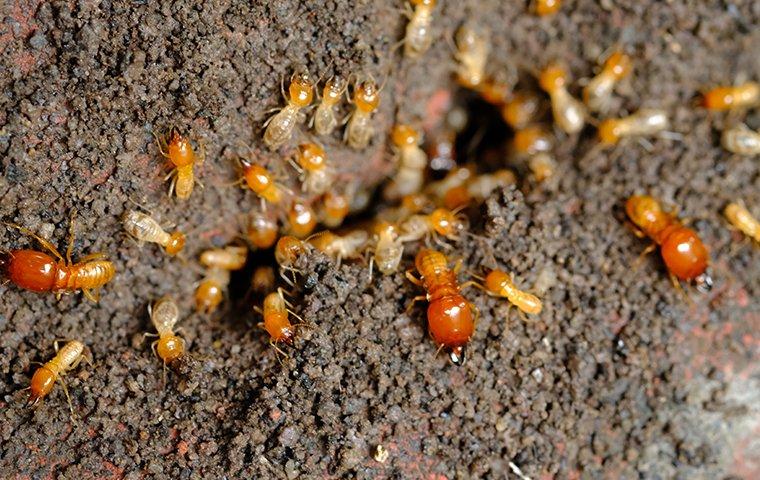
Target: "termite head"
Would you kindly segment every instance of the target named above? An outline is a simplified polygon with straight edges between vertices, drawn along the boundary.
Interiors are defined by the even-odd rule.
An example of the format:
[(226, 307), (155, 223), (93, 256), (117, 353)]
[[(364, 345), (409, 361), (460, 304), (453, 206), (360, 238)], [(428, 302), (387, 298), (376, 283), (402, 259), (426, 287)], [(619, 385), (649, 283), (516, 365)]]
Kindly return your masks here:
[(609, 72), (616, 80), (620, 80), (629, 74), (631, 70), (631, 61), (629, 56), (621, 52), (615, 52), (609, 57), (605, 63), (605, 71)]
[(597, 133), (600, 141), (603, 145), (613, 145), (617, 143), (620, 137), (620, 123), (618, 119), (606, 119), (599, 124)]
[(358, 83), (354, 96), (354, 101), (358, 109), (368, 113), (373, 111), (379, 106), (379, 90), (375, 82), (371, 78)]
[(430, 215), (430, 220), (434, 230), (440, 235), (450, 238), (457, 237), (459, 233), (465, 230), (467, 226), (467, 222), (453, 211), (442, 208), (434, 210)]
[(300, 166), (306, 170), (310, 171), (319, 170), (325, 167), (326, 163), (326, 154), (324, 149), (319, 144), (309, 142), (311, 143), (300, 144), (298, 147), (298, 153), (297, 160)]
[(399, 124), (394, 127), (392, 133), (392, 140), (395, 145), (400, 148), (418, 145), (420, 141), (420, 134), (412, 127), (405, 124)]
[(174, 335), (163, 335), (158, 341), (156, 349), (157, 354), (166, 364), (170, 363), (183, 355), (185, 350), (184, 340)]
[(267, 216), (262, 212), (256, 212), (251, 215), (247, 231), (247, 237), (254, 246), (261, 249), (265, 249), (271, 247), (277, 239), (278, 229), (277, 221)]
[(295, 334), (295, 330), (291, 327), (284, 327), (280, 332), (280, 336), (277, 342), (284, 343), (287, 345), (292, 345), (294, 338)]
[(186, 238), (184, 234), (180, 232), (175, 232), (170, 235), (169, 243), (165, 247), (166, 252), (170, 255), (175, 255), (181, 251), (184, 247), (186, 242)]
[(27, 401), (27, 406), (35, 406), (43, 398), (50, 393), (54, 386), (58, 376), (44, 365), (36, 370), (32, 378), (30, 386), (30, 395)]
[(642, 227), (646, 225), (650, 225), (658, 220), (662, 211), (660, 206), (657, 200), (650, 196), (644, 195), (634, 195), (627, 200), (625, 209), (628, 216), (635, 225)]
[(334, 76), (328, 80), (323, 89), (323, 100), (329, 104), (333, 104), (338, 102), (345, 91), (348, 83), (345, 79), (339, 76)]
[(410, 3), (415, 6), (422, 6), (429, 7), (431, 8), (435, 6), (437, 2), (437, 0), (410, 0)]
[(167, 157), (175, 167), (181, 167), (193, 164), (195, 159), (193, 150), (189, 140), (180, 134), (179, 130), (174, 126), (170, 131), (168, 136), (167, 151)]
[(539, 75), (539, 84), (543, 90), (550, 94), (565, 87), (567, 80), (567, 73), (564, 67), (556, 63), (552, 63), (545, 68)]
[(243, 168), (243, 173), (245, 181), (249, 188), (255, 192), (262, 192), (271, 186), (274, 182), (268, 171), (263, 167), (259, 165), (253, 164), (245, 160), (241, 160), (241, 164)]
[(301, 108), (308, 106), (313, 101), (313, 94), (314, 84), (308, 72), (304, 70), (296, 72), (293, 74), (289, 88), (290, 102)]
[(223, 289), (217, 282), (210, 280), (204, 280), (198, 287), (195, 293), (195, 301), (197, 310), (202, 313), (211, 313), (216, 310), (216, 309), (223, 299)]

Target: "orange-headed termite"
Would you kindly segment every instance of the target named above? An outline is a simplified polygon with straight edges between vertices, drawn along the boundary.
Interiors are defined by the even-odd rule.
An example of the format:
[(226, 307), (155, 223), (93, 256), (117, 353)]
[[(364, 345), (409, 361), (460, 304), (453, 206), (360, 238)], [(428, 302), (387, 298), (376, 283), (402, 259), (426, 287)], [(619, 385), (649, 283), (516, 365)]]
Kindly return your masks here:
[(419, 214), (413, 215), (401, 223), (400, 228), (400, 238), (402, 242), (415, 241), (425, 238), (434, 238), (439, 235), (449, 239), (456, 239), (466, 230), (467, 224), (466, 219), (458, 214), (454, 211), (443, 208), (439, 208), (427, 215)]
[(335, 173), (328, 164), (327, 156), (324, 150), (319, 144), (309, 142), (298, 146), (298, 150), (296, 156), (296, 163), (292, 164), (299, 171), (302, 184), (302, 189), (306, 192), (317, 195), (325, 193), (334, 183), (335, 177)]
[(266, 206), (266, 202), (273, 204), (279, 204), (285, 196), (284, 188), (276, 182), (274, 176), (264, 167), (260, 165), (252, 163), (245, 159), (240, 159), (240, 163), (242, 167), (243, 177), (241, 180), (245, 185), (262, 199), (262, 207)]
[(299, 200), (295, 200), (291, 205), (287, 213), (287, 217), (289, 228), (289, 233), (299, 238), (304, 238), (312, 233), (317, 224), (317, 218), (316, 214), (311, 206)]
[(355, 230), (344, 235), (339, 235), (329, 231), (320, 232), (310, 237), (309, 243), (318, 250), (337, 261), (339, 266), (343, 259), (350, 259), (361, 258), (369, 239), (368, 233), (363, 230)]
[(337, 126), (338, 122), (335, 111), (335, 107), (340, 100), (348, 85), (347, 81), (343, 78), (339, 76), (335, 76), (328, 80), (324, 87), (321, 101), (316, 109), (312, 119), (316, 133), (319, 135), (328, 135), (332, 133)]
[(172, 181), (170, 185), (169, 195), (176, 193), (177, 198), (183, 200), (189, 198), (192, 192), (195, 181), (193, 168), (198, 159), (189, 140), (186, 137), (182, 136), (177, 128), (172, 128), (166, 138), (156, 136), (159, 150), (162, 156), (166, 157), (172, 166), (172, 170), (167, 178), (172, 177)]
[(590, 80), (583, 90), (583, 94), (584, 102), (591, 111), (606, 111), (609, 107), (610, 100), (616, 83), (628, 75), (631, 70), (631, 60), (629, 56), (621, 52), (615, 52), (608, 57), (601, 72)]
[(155, 219), (144, 213), (132, 210), (128, 210), (123, 217), (123, 225), (128, 234), (135, 238), (139, 243), (146, 242), (156, 243), (164, 248), (167, 254), (173, 256), (179, 253), (185, 247), (186, 238), (184, 234), (178, 231), (171, 233), (166, 232)]
[(482, 285), (475, 282), (471, 283), (481, 288), (488, 294), (493, 296), (505, 298), (522, 312), (535, 315), (540, 314), (542, 310), (542, 302), (535, 295), (522, 291), (515, 286), (512, 275), (500, 270), (491, 270), (485, 278), (474, 276), (482, 281)]
[(274, 250), (275, 259), (281, 269), (288, 270), (295, 270), (295, 264), (299, 257), (300, 257), (307, 252), (307, 246), (304, 241), (289, 235), (285, 235), (278, 240)]
[(633, 114), (619, 119), (607, 119), (601, 122), (598, 127), (598, 136), (602, 145), (613, 145), (623, 138), (638, 136), (653, 135), (663, 131), (668, 128), (669, 124), (667, 113), (665, 111), (657, 109), (641, 109)]
[(200, 257), (200, 263), (207, 268), (204, 279), (198, 284), (195, 294), (196, 309), (200, 312), (210, 313), (214, 312), (223, 299), (226, 290), (230, 281), (231, 271), (243, 269), (247, 255), (247, 248), (242, 246), (228, 246), (224, 248), (205, 250)]
[(421, 137), (418, 131), (409, 125), (399, 124), (392, 129), (391, 139), (398, 154), (398, 170), (394, 177), (384, 190), (385, 199), (396, 200), (406, 195), (417, 193), (422, 186), (427, 165), (427, 155), (420, 147)]
[(437, 1), (438, 0), (409, 0), (415, 9), (407, 13), (410, 21), (407, 25), (404, 41), (404, 53), (407, 58), (417, 58), (428, 50), (432, 42), (432, 33), (431, 29), (432, 19), (432, 13)]
[[(282, 288), (278, 288), (278, 290), (267, 295), (264, 299), (263, 304), (263, 308), (255, 307), (253, 309), (262, 314), (263, 318), (263, 327), (270, 336), (270, 345), (274, 348), (276, 352), (284, 356), (288, 356), (282, 350), (277, 347), (277, 343), (283, 343), (287, 345), (292, 345), (295, 335), (295, 330), (296, 326), (304, 324), (301, 318), (291, 310), (292, 305), (285, 299)], [(290, 322), (289, 314), (298, 319), (301, 323), (295, 325)]]
[(754, 82), (748, 82), (741, 85), (735, 86), (718, 87), (711, 90), (704, 94), (702, 101), (702, 105), (709, 110), (723, 111), (754, 106), (760, 103), (760, 83)]
[(329, 228), (334, 228), (340, 226), (343, 222), (348, 214), (350, 209), (350, 200), (345, 194), (335, 193), (329, 191), (322, 197), (320, 221)]
[(70, 409), (73, 418), (74, 412), (70, 397), (64, 381), (62, 377), (67, 373), (77, 367), (80, 362), (83, 358), (89, 362), (88, 356), (86, 357), (84, 344), (79, 341), (74, 340), (66, 342), (62, 348), (58, 349), (58, 341), (54, 342), (54, 346), (57, 354), (49, 361), (36, 370), (32, 378), (30, 386), (30, 393), (27, 404), (33, 406), (43, 399), (52, 391), (56, 380), (60, 381), (67, 399)]
[(13, 250), (0, 253), (0, 270), (10, 282), (23, 289), (39, 292), (51, 292), (59, 295), (81, 290), (85, 297), (96, 303), (99, 297), (98, 290), (110, 281), (115, 276), (115, 268), (112, 262), (106, 259), (105, 253), (97, 253), (86, 256), (76, 263), (72, 262), (71, 258), (74, 242), (74, 212), (71, 220), (68, 246), (65, 259), (51, 243), (22, 226), (10, 223), (4, 223), (9, 227), (15, 228), (37, 240), (48, 251), (53, 254), (54, 258), (43, 252), (30, 249)]
[(536, 119), (540, 110), (541, 100), (537, 95), (530, 93), (518, 92), (501, 107), (501, 114), (504, 121), (516, 130), (521, 129), (527, 126)]
[(376, 240), (375, 249), (371, 264), (377, 264), (378, 268), (382, 274), (388, 275), (396, 272), (401, 261), (404, 249), (403, 244), (399, 238), (397, 226), (384, 221), (380, 221), (373, 228)]
[(275, 244), (278, 234), (278, 226), (276, 218), (268, 216), (264, 211), (254, 211), (250, 216), (246, 236), (253, 246), (260, 249), (266, 249)]
[(626, 203), (626, 212), (631, 221), (641, 230), (637, 233), (641, 236), (647, 235), (655, 243), (646, 249), (645, 254), (660, 246), (661, 254), (674, 285), (678, 288), (678, 279), (688, 281), (694, 280), (701, 290), (709, 290), (712, 285), (712, 280), (706, 272), (709, 261), (708, 251), (695, 231), (684, 226), (674, 215), (663, 211), (658, 201), (649, 196), (641, 195), (636, 195), (629, 198)]
[(760, 221), (757, 220), (744, 205), (742, 202), (734, 202), (736, 203), (731, 203), (724, 209), (724, 214), (731, 224), (748, 236), (758, 242), (760, 242)]
[(579, 132), (584, 126), (587, 113), (583, 104), (579, 101), (571, 96), (567, 89), (568, 74), (566, 70), (558, 64), (550, 64), (539, 74), (539, 83), (542, 89), (550, 96), (554, 121), (559, 125), (562, 130), (569, 134), (573, 134)]
[(723, 131), (721, 138), (721, 145), (730, 152), (742, 155), (752, 156), (760, 154), (760, 133), (750, 129), (742, 123), (741, 125), (729, 128)]
[(291, 78), (288, 95), (287, 96), (283, 88), (282, 94), (287, 102), (286, 106), (273, 116), (269, 118), (265, 124), (264, 143), (271, 150), (276, 150), (291, 138), (295, 125), (301, 121), (300, 117), (302, 114), (301, 110), (311, 104), (314, 93), (314, 84), (308, 72), (304, 71), (295, 71)]
[(379, 104), (381, 90), (372, 78), (368, 78), (356, 84), (354, 90), (352, 103), (354, 104), (354, 109), (347, 124), (344, 137), (349, 146), (355, 149), (363, 149), (368, 145), (374, 133), (374, 127), (372, 124), (372, 114), (377, 108)]
[(185, 355), (186, 348), (185, 341), (174, 333), (174, 327), (179, 318), (179, 309), (177, 305), (171, 297), (165, 296), (160, 299), (153, 304), (148, 306), (149, 315), (157, 333), (145, 333), (143, 337), (159, 337), (150, 345), (155, 355), (162, 360), (163, 365), (164, 385), (166, 374), (166, 366), (175, 360)]
[(446, 348), (449, 352), (451, 361), (457, 365), (462, 365), (466, 358), (466, 346), (473, 334), (477, 315), (477, 311), (474, 306), (461, 295), (459, 286), (456, 276), (459, 264), (452, 271), (448, 266), (448, 261), (444, 254), (430, 249), (422, 248), (415, 258), (415, 266), (420, 276), (419, 280), (409, 271), (405, 272), (407, 277), (414, 284), (425, 288), (427, 295), (414, 298), (412, 303), (421, 300), (425, 300), (429, 302), (427, 314), (429, 332), (435, 343), (441, 348)]
[(533, 13), (539, 16), (545, 16), (552, 15), (556, 13), (560, 10), (561, 6), (561, 0), (533, 0), (532, 7)]

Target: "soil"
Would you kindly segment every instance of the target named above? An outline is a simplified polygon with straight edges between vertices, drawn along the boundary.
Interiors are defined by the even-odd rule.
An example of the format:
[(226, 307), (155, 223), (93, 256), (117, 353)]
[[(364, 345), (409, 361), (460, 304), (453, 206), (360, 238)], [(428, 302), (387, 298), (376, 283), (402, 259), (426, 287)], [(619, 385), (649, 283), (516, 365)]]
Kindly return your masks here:
[[(0, 199), (0, 218), (25, 225), (64, 249), (71, 210), (77, 208), (75, 258), (102, 250), (115, 262), (119, 274), (95, 305), (76, 294), (57, 299), (0, 285), (0, 472), (7, 478), (517, 478), (518, 472), (531, 478), (760, 478), (760, 248), (728, 228), (720, 210), (739, 197), (760, 214), (760, 165), (756, 159), (731, 155), (719, 148), (719, 130), (732, 119), (696, 108), (694, 98), (703, 87), (760, 77), (760, 6), (755, 2), (567, 1), (558, 15), (541, 20), (528, 13), (525, 2), (442, 0), (435, 10), (435, 45), (415, 63), (404, 59), (394, 46), (403, 33), (402, 2), (323, 2), (174, 2), (158, 8), (147, 2), (4, 2), (0, 31)], [(555, 181), (540, 187), (500, 191), (472, 214), (473, 234), (451, 244), (450, 257), (463, 259), (466, 271), (494, 265), (514, 273), (517, 284), (538, 293), (546, 305), (541, 316), (525, 320), (505, 303), (474, 290), (466, 292), (481, 313), (465, 366), (452, 366), (427, 337), (423, 306), (404, 312), (419, 290), (400, 274), (372, 277), (361, 263), (336, 264), (316, 254), (303, 259), (297, 310), (307, 323), (280, 364), (244, 297), (249, 271), (233, 276), (232, 299), (214, 316), (195, 314), (191, 295), (201, 273), (193, 260), (201, 250), (235, 240), (243, 214), (258, 203), (250, 193), (228, 186), (236, 177), (232, 158), (247, 145), (268, 162), (279, 157), (262, 150), (260, 125), (281, 102), (279, 82), (301, 64), (316, 72), (364, 72), (387, 81), (376, 121), (383, 134), (394, 120), (437, 122), (435, 100), (452, 88), (450, 34), (465, 20), (492, 32), (491, 70), (530, 72), (557, 58), (570, 67), (575, 95), (579, 79), (593, 75), (600, 56), (611, 46), (624, 44), (634, 57), (635, 72), (620, 88), (610, 113), (618, 116), (645, 106), (667, 109), (675, 135), (646, 142), (628, 141), (608, 151), (594, 148), (593, 128), (574, 138), (559, 134), (555, 154), (560, 168)], [(688, 217), (710, 249), (715, 286), (709, 294), (685, 287), (687, 299), (672, 287), (657, 254), (633, 266), (646, 245), (621, 222), (620, 207), (627, 195), (650, 192)], [(177, 124), (205, 146), (206, 160), (197, 173), (202, 184), (185, 204), (167, 196), (162, 165), (151, 134)], [(24, 407), (26, 392), (35, 364), (51, 358), (56, 338), (78, 338), (87, 344), (95, 360), (66, 376), (78, 421), (72, 422), (60, 385), (36, 411)], [(191, 358), (172, 368), (163, 387), (161, 365), (141, 335), (150, 328), (146, 305), (167, 293), (177, 298)], [(191, 234), (185, 261), (170, 258), (151, 245), (139, 248), (122, 233), (119, 217), (134, 201)], [(338, 133), (325, 144), (346, 182), (372, 186), (389, 173), (389, 153), (380, 134), (368, 151), (355, 153), (341, 145)], [(30, 244), (15, 231), (1, 231), (3, 249)], [(372, 458), (379, 444), (390, 454), (384, 464)], [(760, 117), (752, 111), (743, 120), (760, 128)]]

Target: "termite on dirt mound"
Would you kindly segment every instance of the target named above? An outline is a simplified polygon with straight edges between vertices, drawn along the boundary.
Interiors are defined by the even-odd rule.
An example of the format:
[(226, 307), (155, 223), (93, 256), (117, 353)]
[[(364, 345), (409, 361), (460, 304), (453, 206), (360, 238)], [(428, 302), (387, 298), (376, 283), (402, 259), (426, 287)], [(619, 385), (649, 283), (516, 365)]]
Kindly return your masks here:
[(459, 215), (458, 212), (443, 208), (439, 208), (427, 215), (419, 214), (411, 216), (400, 224), (400, 239), (402, 242), (417, 241), (423, 239), (435, 239), (439, 236), (452, 240), (458, 239), (460, 235), (466, 231), (467, 225), (467, 221), (465, 217)]
[(749, 82), (735, 86), (725, 86), (717, 87), (705, 93), (702, 99), (702, 104), (706, 109), (716, 111), (724, 111), (750, 107), (760, 105), (760, 83), (754, 82)]
[(174, 334), (174, 327), (179, 318), (179, 309), (175, 302), (166, 295), (148, 307), (149, 315), (157, 333), (156, 334), (148, 333), (143, 334), (144, 337), (159, 337), (152, 343), (151, 347), (155, 355), (163, 361), (163, 382), (166, 383), (166, 367), (173, 362), (186, 354), (186, 347), (184, 339)]
[(223, 299), (228, 286), (230, 282), (231, 272), (242, 269), (245, 265), (247, 253), (246, 247), (233, 245), (220, 249), (205, 250), (201, 255), (199, 262), (207, 268), (204, 278), (197, 287), (195, 294), (196, 309), (200, 312), (210, 313), (214, 312)]
[(631, 73), (631, 60), (629, 56), (621, 52), (613, 52), (607, 59), (601, 72), (590, 80), (583, 90), (583, 94), (584, 102), (590, 110), (603, 112), (608, 109), (614, 88), (616, 83)]
[(724, 214), (732, 225), (749, 237), (760, 243), (760, 221), (753, 216), (743, 203), (740, 201), (731, 203), (724, 209)]
[[(275, 259), (280, 268), (280, 275), (289, 285), (294, 286), (295, 280), (295, 273), (299, 272), (295, 265), (299, 258), (308, 252), (309, 246), (303, 241), (293, 236), (285, 235), (278, 240), (275, 246), (274, 253)], [(293, 275), (292, 281), (285, 276), (285, 271), (290, 271)]]
[(409, 125), (399, 124), (392, 129), (391, 138), (398, 155), (398, 170), (394, 177), (384, 190), (385, 199), (396, 200), (419, 191), (423, 185), (425, 172), (428, 162), (426, 153), (420, 148), (421, 136), (418, 131)]
[(274, 245), (277, 240), (279, 230), (277, 220), (271, 216), (262, 211), (255, 211), (250, 214), (246, 233), (246, 237), (253, 246), (260, 249), (267, 249)]
[(621, 139), (641, 136), (654, 135), (663, 131), (669, 127), (669, 120), (667, 114), (664, 110), (656, 109), (642, 109), (626, 117), (615, 119), (607, 119), (601, 122), (598, 127), (598, 136), (602, 145), (608, 146), (617, 144)]
[(59, 350), (58, 341), (54, 342), (54, 346), (57, 354), (49, 361), (36, 370), (32, 378), (29, 389), (30, 393), (27, 404), (31, 406), (35, 406), (51, 392), (55, 384), (56, 380), (60, 381), (65, 393), (71, 413), (74, 418), (74, 412), (70, 396), (63, 378), (67, 373), (76, 368), (83, 358), (90, 364), (90, 359), (86, 356), (84, 344), (79, 341), (74, 340), (66, 342)]
[(321, 100), (312, 118), (314, 129), (319, 136), (330, 135), (339, 124), (335, 111), (336, 106), (347, 89), (348, 82), (343, 78), (339, 76), (335, 76), (328, 80), (324, 87)]
[(372, 114), (379, 107), (380, 95), (382, 85), (379, 89), (376, 83), (371, 77), (357, 83), (354, 89), (352, 101), (354, 109), (349, 118), (344, 135), (344, 139), (351, 148), (358, 149), (362, 149), (366, 148), (374, 134), (375, 129), (372, 123)]
[(676, 288), (680, 288), (677, 280), (694, 281), (701, 291), (708, 291), (712, 286), (712, 279), (706, 272), (709, 262), (709, 256), (708, 251), (695, 231), (686, 227), (672, 214), (663, 211), (659, 202), (650, 196), (642, 195), (635, 195), (628, 199), (625, 207), (627, 215), (637, 228), (635, 232), (640, 238), (646, 236), (655, 241), (641, 255), (649, 253), (659, 246), (663, 260), (668, 270), (671, 280)]
[(527, 314), (536, 315), (541, 313), (542, 309), (542, 303), (536, 296), (530, 293), (520, 290), (514, 283), (512, 275), (503, 271), (498, 270), (492, 270), (483, 278), (476, 276), (474, 277), (483, 282), (482, 284), (475, 282), (469, 282), (469, 283), (482, 289), (489, 295), (497, 297), (505, 298), (522, 312)]
[[(270, 345), (274, 348), (276, 352), (284, 356), (288, 356), (276, 344), (283, 343), (287, 345), (292, 345), (294, 340), (297, 326), (304, 324), (301, 318), (291, 310), (292, 306), (284, 297), (283, 291), (280, 287), (276, 292), (271, 293), (266, 296), (263, 303), (263, 308), (254, 307), (254, 310), (262, 314), (263, 318), (263, 327), (270, 336)], [(289, 318), (289, 314), (298, 319), (300, 323), (296, 324), (292, 324)]]
[(405, 37), (403, 41), (404, 45), (404, 53), (406, 57), (412, 59), (417, 58), (426, 52), (432, 43), (432, 14), (438, 0), (409, 0), (414, 9), (405, 13), (410, 20), (407, 25)]
[(490, 49), (489, 38), (470, 25), (465, 24), (459, 28), (455, 36), (456, 48), (454, 56), (458, 63), (456, 70), (456, 77), (457, 81), (462, 87), (478, 90), (485, 78), (487, 62)]
[(244, 188), (246, 187), (251, 190), (261, 199), (262, 209), (266, 208), (267, 204), (279, 205), (286, 196), (286, 189), (275, 180), (275, 176), (271, 173), (264, 166), (252, 163), (245, 159), (239, 159), (243, 175), (239, 182)]
[(37, 292), (51, 292), (59, 296), (80, 290), (86, 298), (97, 303), (99, 298), (98, 290), (112, 280), (115, 274), (115, 267), (103, 253), (90, 254), (75, 264), (71, 259), (74, 242), (74, 210), (71, 220), (66, 260), (51, 243), (22, 226), (11, 223), (3, 223), (8, 227), (15, 228), (37, 240), (46, 250), (53, 254), (54, 258), (44, 252), (28, 249), (0, 251), (0, 271), (6, 279), (20, 288)]
[(177, 198), (181, 200), (185, 200), (189, 198), (193, 190), (193, 187), (196, 182), (194, 172), (194, 165), (203, 160), (203, 155), (197, 156), (189, 139), (183, 136), (176, 127), (172, 127), (169, 132), (164, 138), (156, 136), (159, 152), (172, 164), (172, 170), (166, 178), (172, 178), (170, 186), (169, 195), (176, 193)]
[(374, 254), (371, 260), (370, 267), (370, 276), (373, 264), (377, 264), (378, 268), (382, 274), (387, 275), (394, 273), (398, 270), (403, 254), (404, 248), (403, 244), (399, 238), (397, 227), (389, 222), (380, 221), (374, 226), (375, 244)]
[(466, 358), (466, 346), (474, 332), (475, 324), (478, 312), (474, 305), (468, 301), (461, 295), (459, 286), (456, 276), (461, 264), (457, 263), (453, 270), (448, 268), (448, 261), (445, 255), (437, 251), (426, 249), (421, 249), (415, 259), (415, 266), (421, 278), (416, 278), (411, 271), (406, 271), (406, 277), (413, 283), (424, 288), (428, 294), (420, 296), (414, 298), (410, 307), (416, 302), (425, 300), (429, 302), (427, 314), (429, 332), (433, 340), (440, 348), (446, 348), (449, 352), (450, 360), (457, 365), (462, 365)]
[(539, 83), (541, 87), (550, 97), (553, 115), (554, 120), (561, 129), (569, 134), (578, 133), (584, 126), (587, 114), (585, 107), (582, 103), (574, 98), (567, 90), (568, 74), (564, 67), (554, 63), (546, 67), (539, 75)]
[(293, 201), (287, 213), (287, 221), (289, 229), (289, 233), (294, 236), (300, 238), (304, 238), (310, 235), (314, 230), (317, 224), (317, 215), (313, 208), (308, 204), (300, 200)]
[(265, 122), (264, 143), (271, 150), (276, 150), (291, 138), (295, 125), (301, 122), (303, 115), (302, 110), (311, 104), (314, 96), (314, 83), (306, 70), (298, 70), (292, 75), (289, 87), (289, 96), (282, 87), (282, 95), (288, 104)]
[(367, 232), (363, 230), (355, 230), (344, 235), (339, 235), (329, 231), (325, 231), (317, 233), (310, 237), (308, 241), (315, 248), (333, 259), (340, 265), (343, 259), (354, 259), (361, 258), (369, 240), (369, 236)]
[(537, 95), (527, 92), (517, 92), (502, 106), (500, 110), (502, 117), (506, 123), (516, 130), (524, 128), (536, 120), (541, 109), (541, 100)]
[(155, 243), (163, 247), (168, 255), (173, 256), (177, 254), (184, 248), (186, 241), (185, 235), (181, 232), (177, 231), (170, 233), (166, 232), (156, 220), (150, 216), (141, 212), (130, 210), (124, 214), (123, 219), (124, 229), (139, 243), (146, 242)]
[(721, 136), (721, 145), (730, 152), (742, 155), (751, 156), (760, 155), (760, 132), (749, 129), (746, 125), (741, 124), (724, 130)]
[(324, 194), (329, 189), (334, 186), (335, 176), (335, 172), (328, 163), (326, 152), (321, 146), (312, 142), (299, 144), (293, 167), (299, 172), (303, 191), (313, 194), (318, 195)]

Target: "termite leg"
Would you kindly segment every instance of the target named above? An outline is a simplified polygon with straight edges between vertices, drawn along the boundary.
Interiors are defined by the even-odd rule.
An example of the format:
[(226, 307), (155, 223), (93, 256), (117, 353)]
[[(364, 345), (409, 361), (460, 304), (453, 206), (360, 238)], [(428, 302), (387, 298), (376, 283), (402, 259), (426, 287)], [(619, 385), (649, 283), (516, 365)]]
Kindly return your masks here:
[(656, 243), (652, 243), (644, 249), (633, 264), (633, 271), (637, 270), (640, 264), (646, 256), (647, 255), (653, 252), (657, 247)]
[(54, 245), (40, 236), (28, 229), (24, 227), (17, 224), (4, 222), (5, 225), (9, 227), (15, 228), (38, 241), (43, 247), (49, 251), (58, 259), (62, 262), (65, 262), (62, 256)]
[(405, 272), (405, 274), (406, 278), (411, 282), (416, 285), (418, 286), (422, 286), (423, 284), (422, 280), (421, 280), (417, 278), (413, 275), (412, 271), (414, 270), (410, 269)]
[(76, 416), (73, 407), (72, 401), (65, 382), (62, 377), (63, 377), (62, 374), (59, 374), (57, 379), (59, 380), (61, 384), (67, 399), (68, 404), (70, 409), (72, 421), (76, 421)]
[(413, 298), (411, 302), (406, 309), (405, 313), (408, 315), (409, 313), (413, 308), (416, 302), (423, 301), (427, 300), (427, 297), (425, 295), (421, 295)]
[(93, 261), (99, 260), (103, 260), (108, 258), (107, 254), (103, 252), (97, 252), (95, 253), (89, 254), (79, 260), (79, 263), (83, 263)]
[(72, 265), (71, 255), (73, 251), (74, 244), (75, 238), (75, 218), (77, 214), (77, 209), (72, 209), (70, 221), (69, 226), (69, 236), (68, 243), (66, 251), (66, 257), (67, 265)]

